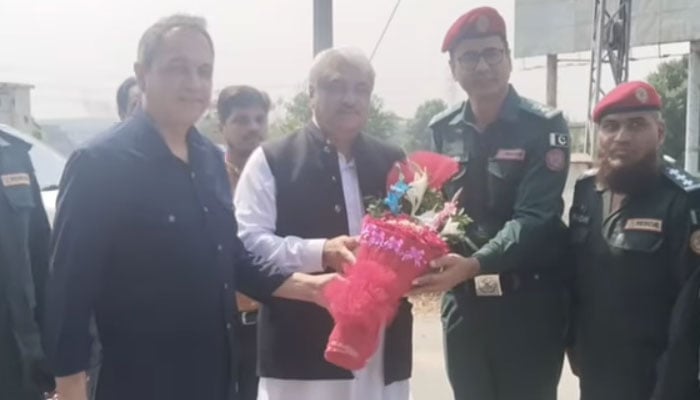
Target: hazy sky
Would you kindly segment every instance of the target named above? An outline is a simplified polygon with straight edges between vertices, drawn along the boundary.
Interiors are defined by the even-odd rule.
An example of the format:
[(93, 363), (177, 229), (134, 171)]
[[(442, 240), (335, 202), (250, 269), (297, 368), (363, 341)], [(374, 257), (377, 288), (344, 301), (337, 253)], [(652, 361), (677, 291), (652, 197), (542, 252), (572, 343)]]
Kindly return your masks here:
[[(193, 13), (207, 18), (216, 47), (215, 89), (230, 84), (251, 84), (269, 92), (273, 98), (289, 97), (303, 88), (312, 55), (312, 0), (0, 0), (0, 80), (34, 84), (32, 103), (34, 116), (38, 119), (88, 116), (111, 117), (115, 115), (114, 95), (118, 84), (131, 73), (138, 40), (143, 31), (160, 17), (177, 12)], [(421, 102), (431, 98), (442, 98), (452, 104), (465, 97), (449, 75), (446, 56), (439, 51), (444, 34), (453, 21), (470, 8), (487, 4), (499, 9), (507, 21), (512, 42), (514, 0), (403, 0), (374, 60), (377, 76), (376, 93), (384, 99), (387, 107), (404, 117), (410, 117)], [(334, 0), (335, 45), (355, 45), (370, 54), (397, 0)], [(559, 105), (572, 118), (581, 120), (586, 114), (588, 67), (562, 63), (559, 73)], [(545, 74), (543, 57), (515, 61), (512, 81), (521, 94), (544, 102), (545, 96)], [(634, 79), (642, 79), (656, 66), (657, 60), (633, 62), (630, 75)], [(635, 50), (634, 55), (653, 56), (663, 53), (686, 52), (687, 45)], [(587, 57), (583, 54), (568, 57)]]

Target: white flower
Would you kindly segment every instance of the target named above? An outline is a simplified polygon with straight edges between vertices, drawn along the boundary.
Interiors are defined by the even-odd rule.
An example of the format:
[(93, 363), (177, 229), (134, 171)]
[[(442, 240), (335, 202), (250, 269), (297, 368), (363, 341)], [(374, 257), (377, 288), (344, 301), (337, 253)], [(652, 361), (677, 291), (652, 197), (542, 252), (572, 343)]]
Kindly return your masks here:
[(415, 216), (415, 214), (420, 207), (424, 195), (428, 187), (429, 182), (427, 172), (419, 167), (415, 165), (415, 172), (413, 181), (409, 184), (409, 188), (406, 194), (406, 198), (411, 205), (411, 216)]
[(437, 218), (438, 214), (434, 209), (433, 210), (429, 210), (421, 214), (416, 216), (416, 217), (420, 222), (422, 225), (429, 226), (433, 226), (436, 218)]
[(454, 220), (455, 219), (449, 219), (446, 223), (441, 232), (440, 233), (441, 236), (447, 236), (452, 235), (456, 236), (462, 234), (462, 232), (459, 227), (459, 222)]

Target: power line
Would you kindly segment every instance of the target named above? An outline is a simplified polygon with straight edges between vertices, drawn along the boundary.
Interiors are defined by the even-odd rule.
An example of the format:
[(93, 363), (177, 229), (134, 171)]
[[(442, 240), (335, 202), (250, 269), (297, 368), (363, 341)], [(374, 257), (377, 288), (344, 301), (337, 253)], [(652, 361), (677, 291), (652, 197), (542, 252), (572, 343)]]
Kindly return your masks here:
[(370, 56), (370, 62), (374, 57), (379, 47), (384, 38), (385, 35), (392, 21), (401, 2), (401, 0), (397, 0), (397, 1), (378, 39)]

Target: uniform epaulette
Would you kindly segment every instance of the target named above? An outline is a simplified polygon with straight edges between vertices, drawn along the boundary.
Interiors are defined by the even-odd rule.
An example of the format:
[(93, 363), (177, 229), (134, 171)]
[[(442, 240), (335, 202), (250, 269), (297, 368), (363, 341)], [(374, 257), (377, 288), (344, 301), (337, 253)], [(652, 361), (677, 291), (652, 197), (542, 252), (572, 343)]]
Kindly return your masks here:
[(529, 99), (522, 98), (520, 104), (520, 108), (525, 111), (530, 113), (541, 117), (547, 119), (551, 119), (561, 114), (561, 111), (540, 103)]
[(681, 168), (670, 164), (665, 164), (663, 167), (663, 175), (669, 179), (677, 186), (681, 189), (686, 192), (694, 192), (700, 190), (700, 179), (697, 178)]
[(578, 177), (578, 181), (582, 181), (596, 177), (596, 176), (598, 172), (598, 168), (592, 168), (585, 171)]
[(464, 103), (463, 102), (449, 107), (448, 108), (432, 117), (430, 121), (428, 126), (432, 128), (434, 126), (444, 121), (449, 121), (451, 120), (462, 111), (464, 107)]
[(17, 146), (28, 149), (31, 148), (31, 144), (30, 144), (23, 140), (3, 130), (3, 127), (0, 123), (0, 147)]

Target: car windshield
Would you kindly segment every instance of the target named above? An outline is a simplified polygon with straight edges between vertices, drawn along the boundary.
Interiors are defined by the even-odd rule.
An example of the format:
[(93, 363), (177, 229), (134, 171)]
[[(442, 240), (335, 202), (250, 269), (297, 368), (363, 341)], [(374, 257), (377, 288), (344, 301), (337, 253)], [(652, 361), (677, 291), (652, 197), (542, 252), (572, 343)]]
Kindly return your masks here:
[(20, 132), (14, 129), (1, 124), (0, 130), (17, 137), (31, 144), (30, 156), (33, 164), (39, 185), (42, 190), (48, 190), (57, 189), (66, 161), (64, 157), (47, 145), (39, 140), (29, 135)]

